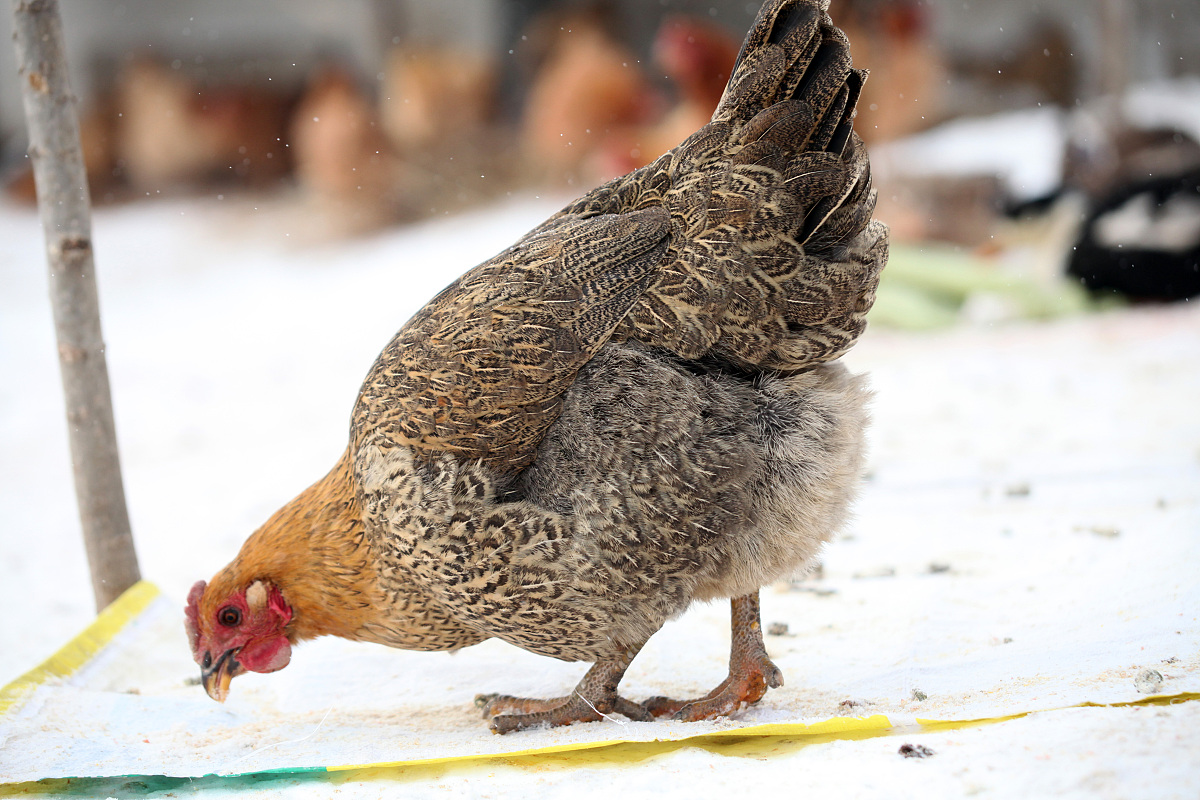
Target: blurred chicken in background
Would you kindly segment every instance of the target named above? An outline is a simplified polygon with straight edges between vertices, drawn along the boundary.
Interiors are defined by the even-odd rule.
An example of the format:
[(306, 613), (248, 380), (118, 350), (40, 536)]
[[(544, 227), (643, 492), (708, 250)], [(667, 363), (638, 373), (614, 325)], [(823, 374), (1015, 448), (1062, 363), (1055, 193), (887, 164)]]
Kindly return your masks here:
[(403, 165), (384, 134), (374, 102), (347, 69), (327, 65), (314, 76), (297, 107), (289, 127), (289, 136), (299, 187), (325, 224), (328, 234), (360, 233), (407, 216), (403, 190), (406, 176)]
[(844, 29), (850, 41), (855, 62), (872, 72), (860, 100), (857, 128), (867, 145), (902, 137), (927, 128), (943, 118), (943, 89), (947, 74), (944, 55), (934, 35), (933, 16), (929, 5), (918, 0), (841, 0), (831, 6), (830, 12), (836, 23)]
[(457, 142), (495, 124), (496, 88), (497, 70), (495, 60), (487, 54), (451, 46), (415, 45), (405, 44), (392, 49), (387, 58), (380, 101), (380, 112), (383, 128), (391, 142), (402, 152), (409, 154)]
[(517, 151), (513, 129), (498, 114), (498, 65), (492, 54), (465, 50), (461, 45), (405, 42), (392, 49), (387, 58), (379, 101), (380, 116), (386, 136), (405, 164), (403, 191), (412, 215), (423, 216), (448, 213), (495, 199), (529, 181)]
[(151, 59), (138, 59), (127, 64), (118, 77), (116, 94), (115, 155), (123, 176), (137, 193), (167, 193), (213, 181), (237, 182), (262, 188), (286, 176), (289, 166), (284, 140), (290, 98), (257, 85), (224, 84), (206, 87), (170, 65)]
[(674, 15), (666, 18), (660, 26), (652, 47), (653, 63), (671, 83), (676, 94), (675, 105), (652, 122), (612, 131), (608, 141), (592, 160), (592, 171), (597, 178), (609, 179), (650, 163), (660, 155), (675, 146), (710, 119), (720, 99), (741, 42), (724, 28), (703, 19), (684, 15)]
[[(88, 99), (86, 106), (80, 111), (79, 122), (82, 153), (93, 203), (114, 201), (122, 189), (121, 172), (117, 164), (115, 123), (117, 118), (114, 101), (111, 92), (102, 92)], [(9, 198), (28, 205), (36, 204), (36, 190), (32, 169), (27, 163), (23, 163), (3, 175), (4, 191)]]
[[(129, 59), (101, 84), (105, 86), (82, 104), (80, 136), (93, 202), (113, 202), (141, 197), (182, 194), (211, 185), (242, 186), (257, 190), (273, 188), (289, 174), (292, 166), (286, 142), (286, 123), (295, 99), (294, 93), (265, 82), (201, 79), (181, 68), (179, 61), (169, 64), (154, 58)], [(7, 185), (9, 195), (26, 203), (34, 200), (31, 170), (26, 166)]]
[[(528, 188), (588, 187), (646, 165), (709, 120), (737, 54), (740, 32), (726, 27), (741, 10), (733, 1), (640, 4), (641, 0), (503, 0), (494, 47), (469, 47), (457, 27), (440, 33), (396, 23), (376, 54), (362, 54), (341, 67), (322, 66), (315, 53), (337, 52), (346, 31), (324, 31), (310, 58), (275, 59), (245, 48), (177, 59), (156, 44), (159, 60), (96, 53), (89, 95), (82, 98), (81, 132), (93, 200), (109, 202), (170, 194), (242, 191), (276, 192), (287, 206), (298, 194), (305, 231), (323, 237), (359, 234), (388, 224), (461, 210)], [(891, 226), (893, 242), (940, 242), (986, 255), (1004, 247), (1010, 233), (1041, 236), (1054, 229), (1055, 275), (1070, 252), (1073, 272), (1100, 287), (1105, 269), (1130, 275), (1128, 266), (1105, 255), (1156, 237), (1174, 242), (1194, 224), (1188, 177), (1198, 160), (1200, 126), (1171, 126), (1139, 113), (1114, 114), (1097, 103), (1097, 74), (1121, 76), (1138, 63), (1133, 42), (1153, 42), (1155, 57), (1189, 57), (1164, 48), (1176, 23), (1090, 9), (1090, 36), (1102, 31), (1102, 60), (1080, 58), (1080, 30), (1053, 9), (963, 9), (927, 0), (834, 0), (830, 12), (848, 34), (855, 63), (874, 69), (863, 90), (855, 127), (871, 147), (879, 200), (876, 214)], [(27, 161), (15, 163), (8, 194), (30, 203), (35, 195)], [(1017, 161), (1051, 175), (1034, 189), (1013, 190), (1013, 166)], [(1139, 271), (1176, 257), (1156, 252), (1138, 259)], [(1186, 284), (1161, 286), (1148, 296), (1173, 296), (1191, 291)], [(1031, 125), (1002, 118), (1041, 107)], [(977, 28), (983, 17), (1004, 34), (985, 38)], [(1067, 196), (1080, 204), (1070, 216), (1058, 200)], [(1039, 206), (1055, 212), (1025, 226)], [(1113, 98), (1130, 88), (1110, 81)], [(1184, 241), (1182, 269), (1192, 269)]]
[(639, 65), (637, 59), (611, 32), (611, 18), (603, 5), (564, 12), (555, 8), (537, 18), (526, 35), (537, 66), (520, 118), (521, 147), (530, 165), (535, 165), (552, 181), (573, 181), (584, 176), (589, 159), (608, 146), (608, 140), (614, 133), (648, 123), (661, 115), (664, 101)]

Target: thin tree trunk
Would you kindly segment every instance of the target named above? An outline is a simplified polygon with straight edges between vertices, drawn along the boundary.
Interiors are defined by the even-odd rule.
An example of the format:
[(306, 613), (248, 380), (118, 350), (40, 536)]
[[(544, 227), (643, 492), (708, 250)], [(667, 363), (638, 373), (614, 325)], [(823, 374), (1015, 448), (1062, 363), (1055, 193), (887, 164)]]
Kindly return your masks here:
[(140, 578), (121, 478), (104, 345), (101, 333), (91, 237), (90, 205), (74, 100), (70, 90), (60, 14), (57, 0), (12, 0), (14, 19), (14, 43), (30, 142), (29, 147), (46, 243), (52, 301), (65, 399), (76, 494), (98, 610), (104, 607)]

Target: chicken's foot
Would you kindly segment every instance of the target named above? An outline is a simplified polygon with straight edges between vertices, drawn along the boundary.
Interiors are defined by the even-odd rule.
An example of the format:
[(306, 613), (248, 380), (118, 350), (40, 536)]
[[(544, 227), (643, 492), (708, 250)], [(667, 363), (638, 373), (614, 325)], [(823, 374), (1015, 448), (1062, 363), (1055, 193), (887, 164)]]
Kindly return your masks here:
[(483, 716), (489, 720), (489, 728), (495, 733), (501, 734), (545, 724), (552, 727), (587, 721), (596, 721), (612, 713), (617, 713), (636, 721), (650, 721), (651, 717), (644, 707), (618, 695), (616, 688), (637, 651), (633, 649), (618, 659), (599, 661), (592, 666), (569, 696), (545, 699), (523, 698), (504, 695), (480, 695), (475, 698), (475, 704), (483, 709)]
[(731, 599), (731, 623), (732, 635), (729, 676), (707, 695), (695, 700), (677, 700), (665, 697), (652, 697), (642, 704), (648, 713), (655, 717), (671, 716), (679, 721), (697, 721), (727, 715), (746, 705), (754, 704), (764, 696), (768, 688), (777, 688), (783, 685), (782, 673), (766, 654), (761, 630), (759, 595), (756, 593)]

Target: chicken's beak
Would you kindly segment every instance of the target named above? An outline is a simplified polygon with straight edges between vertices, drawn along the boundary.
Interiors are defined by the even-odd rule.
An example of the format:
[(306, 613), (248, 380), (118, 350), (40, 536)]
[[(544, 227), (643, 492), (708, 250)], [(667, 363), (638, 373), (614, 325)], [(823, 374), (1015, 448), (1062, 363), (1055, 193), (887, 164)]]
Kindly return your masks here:
[(227, 698), (231, 681), (236, 676), (245, 671), (241, 664), (236, 660), (236, 650), (228, 650), (219, 659), (213, 662), (207, 652), (205, 660), (208, 666), (202, 666), (201, 676), (203, 685), (207, 693), (212, 699), (223, 703)]

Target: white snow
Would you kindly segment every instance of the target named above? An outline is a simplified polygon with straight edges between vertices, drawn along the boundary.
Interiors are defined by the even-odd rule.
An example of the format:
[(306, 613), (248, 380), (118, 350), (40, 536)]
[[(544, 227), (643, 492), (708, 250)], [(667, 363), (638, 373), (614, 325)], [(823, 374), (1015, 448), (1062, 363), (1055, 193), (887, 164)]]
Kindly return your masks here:
[(1161, 127), (1174, 127), (1191, 135), (1195, 140), (1200, 141), (1200, 75), (1186, 75), (1173, 80), (1136, 85), (1121, 99), (1121, 112), (1144, 128)]
[[(1083, 702), (1138, 702), (1136, 676), (1149, 667), (1164, 674), (1163, 695), (1200, 691), (1200, 538), (1200, 308), (1131, 310), (1053, 323), (970, 328), (917, 336), (872, 328), (848, 359), (852, 369), (871, 371), (875, 397), (870, 480), (847, 536), (827, 548), (824, 579), (801, 585), (834, 592), (765, 590), (763, 622), (786, 621), (793, 636), (768, 638), (788, 683), (738, 718), (740, 723), (829, 718), (851, 699), (856, 713), (884, 713), (900, 724), (1037, 711), (1021, 719), (963, 730), (901, 728), (890, 735), (790, 745), (683, 747), (654, 756), (580, 765), (566, 757), (520, 758), (468, 767), (429, 767), (234, 784), (206, 778), (192, 786), (211, 796), (498, 796), (556, 789), (582, 797), (628, 792), (781, 792), (856, 797), (962, 796), (1187, 797), (1200, 794), (1199, 704), (1058, 709)], [(462, 270), (497, 252), (562, 203), (528, 197), (487, 211), (429, 222), (339, 246), (306, 241), (304, 220), (247, 200), (171, 201), (100, 210), (94, 224), (104, 323), (128, 496), (143, 572), (178, 606), (191, 584), (228, 562), (252, 527), (331, 466), (343, 446), (353, 394), (377, 352), (413, 310)], [(54, 751), (35, 746), (36, 727), (57, 727), (59, 740), (109, 742), (109, 756), (148, 759), (123, 740), (150, 716), (178, 758), (208, 759), (213, 771), (242, 772), (278, 764), (332, 763), (340, 737), (364, 734), (375, 741), (356, 763), (419, 751), (412, 731), (452, 735), (454, 746), (524, 748), (486, 734), (469, 705), (475, 691), (565, 692), (582, 669), (489, 643), (456, 655), (407, 653), (330, 640), (303, 645), (281, 674), (238, 678), (223, 708), (175, 677), (194, 671), (176, 612), (167, 604), (146, 621), (144, 651), (106, 661), (40, 704), (18, 747), (0, 742), (0, 761), (16, 775), (15, 753), (53, 764)], [(91, 595), (75, 513), (39, 225), (29, 209), (0, 208), (0, 546), (0, 685), (20, 675), (74, 636), (92, 618)], [(727, 653), (726, 609), (706, 605), (663, 631), (633, 666), (625, 687), (634, 698), (665, 691), (703, 692), (720, 676)], [(552, 735), (615, 738), (609, 722)], [(926, 760), (899, 757), (903, 742), (923, 743), (936, 753)], [(164, 773), (151, 756), (136, 772)], [(553, 734), (532, 732), (530, 748)]]

